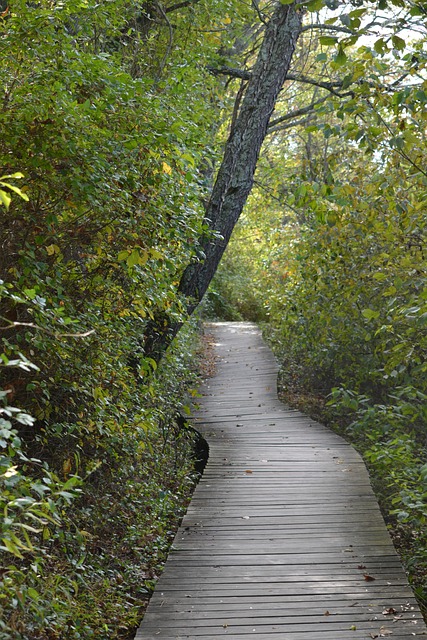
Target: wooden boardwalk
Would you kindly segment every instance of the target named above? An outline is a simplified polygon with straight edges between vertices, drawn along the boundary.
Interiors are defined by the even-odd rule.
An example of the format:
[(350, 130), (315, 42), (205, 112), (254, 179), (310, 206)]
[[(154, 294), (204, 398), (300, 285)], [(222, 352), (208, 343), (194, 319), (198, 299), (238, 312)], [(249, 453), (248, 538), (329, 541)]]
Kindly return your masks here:
[(174, 546), (135, 640), (215, 640), (222, 637), (239, 640), (250, 636), (259, 640), (357, 640), (390, 636), (391, 640), (407, 640), (427, 634), (426, 627), (386, 529), (363, 462), (353, 448), (337, 435), (300, 413), (281, 404), (276, 395), (276, 362), (254, 326), (248, 323), (214, 323), (207, 330), (214, 335), (219, 359), (216, 376), (207, 383), (194, 421), (210, 445), (209, 461), (175, 541)]

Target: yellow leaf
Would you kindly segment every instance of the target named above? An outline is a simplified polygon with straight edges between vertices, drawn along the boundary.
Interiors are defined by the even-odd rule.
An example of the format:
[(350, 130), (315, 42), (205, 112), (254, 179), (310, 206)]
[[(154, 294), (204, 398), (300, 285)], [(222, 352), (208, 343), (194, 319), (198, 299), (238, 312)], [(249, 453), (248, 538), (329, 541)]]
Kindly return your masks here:
[(172, 168), (165, 162), (163, 162), (162, 165), (164, 173), (171, 175), (172, 171)]
[(60, 249), (58, 245), (54, 244), (47, 246), (46, 249), (47, 254), (51, 256), (51, 255), (58, 254), (60, 251)]

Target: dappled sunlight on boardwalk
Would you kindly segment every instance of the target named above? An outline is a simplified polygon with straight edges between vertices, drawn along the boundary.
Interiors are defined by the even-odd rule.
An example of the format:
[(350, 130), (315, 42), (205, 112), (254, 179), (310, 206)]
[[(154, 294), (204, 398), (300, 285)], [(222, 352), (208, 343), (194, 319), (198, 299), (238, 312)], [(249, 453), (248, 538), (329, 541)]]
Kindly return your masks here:
[(199, 408), (194, 416), (194, 423), (209, 443), (209, 461), (175, 541), (174, 546), (136, 638), (140, 640), (159, 638), (166, 640), (227, 637), (236, 640), (250, 636), (263, 640), (338, 640), (389, 637), (393, 640), (407, 640), (426, 633), (426, 628), (382, 519), (363, 461), (353, 448), (337, 435), (297, 411), (287, 408), (276, 397), (277, 364), (255, 326), (249, 323), (214, 323), (209, 326), (219, 358), (216, 376), (204, 385)]

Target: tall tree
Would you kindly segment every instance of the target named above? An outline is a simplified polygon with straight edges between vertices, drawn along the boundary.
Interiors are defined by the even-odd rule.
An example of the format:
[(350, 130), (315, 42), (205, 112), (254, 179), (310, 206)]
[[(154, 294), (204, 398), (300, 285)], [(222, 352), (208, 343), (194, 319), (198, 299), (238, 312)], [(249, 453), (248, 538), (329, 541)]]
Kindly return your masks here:
[[(201, 242), (200, 251), (202, 258), (189, 264), (181, 278), (179, 290), (188, 300), (187, 310), (192, 313), (203, 297), (215, 272), (252, 187), (254, 175), (261, 147), (266, 135), (270, 118), (288, 72), (297, 41), (301, 32), (303, 11), (299, 5), (278, 3), (266, 27), (264, 37), (244, 95), (242, 103), (226, 144), (223, 159), (206, 209), (205, 220), (208, 232)], [(148, 325), (144, 349), (152, 357), (159, 359), (179, 329), (179, 322), (170, 322), (163, 314)]]

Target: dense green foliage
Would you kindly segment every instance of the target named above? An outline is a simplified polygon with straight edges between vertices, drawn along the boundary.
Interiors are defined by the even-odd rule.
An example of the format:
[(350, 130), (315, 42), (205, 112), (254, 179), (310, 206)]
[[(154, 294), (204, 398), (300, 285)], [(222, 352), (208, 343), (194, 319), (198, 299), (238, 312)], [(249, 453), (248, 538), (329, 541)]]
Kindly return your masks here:
[(194, 377), (191, 364), (195, 359), (187, 331), (159, 366), (142, 352), (142, 338), (147, 321), (159, 312), (180, 320), (186, 316), (174, 285), (193, 254), (196, 240), (203, 232), (202, 202), (212, 154), (214, 123), (223, 94), (223, 82), (212, 79), (204, 67), (233, 36), (230, 24), (240, 11), (230, 2), (190, 3), (167, 14), (160, 3), (130, 3), (123, 0), (31, 3), (15, 0), (0, 17), (0, 86), (2, 90), (0, 153), (0, 321), (1, 359), (0, 476), (3, 519), (0, 525), (0, 637), (4, 639), (105, 638), (126, 637), (137, 622), (191, 488), (193, 436), (177, 418)]
[[(426, 36), (425, 15), (420, 9), (416, 32), (398, 32), (368, 41), (361, 46), (347, 46), (343, 36), (320, 37), (303, 63), (312, 78), (329, 82), (329, 87), (295, 89), (295, 83), (287, 84), (282, 106), (278, 104), (277, 117), (287, 128), (274, 127), (265, 145), (253, 194), (210, 292), (210, 304), (230, 318), (229, 306), (244, 317), (257, 320), (267, 315), (265, 330), (283, 364), (282, 381), (286, 398), (343, 429), (358, 444), (370, 466), (386, 510), (422, 598), (427, 603), (427, 438), (426, 329), (427, 309), (426, 220), (427, 186), (425, 137), (427, 90), (425, 46)], [(345, 25), (357, 16), (357, 9), (340, 21)], [(334, 59), (329, 53), (331, 45), (336, 52)]]

